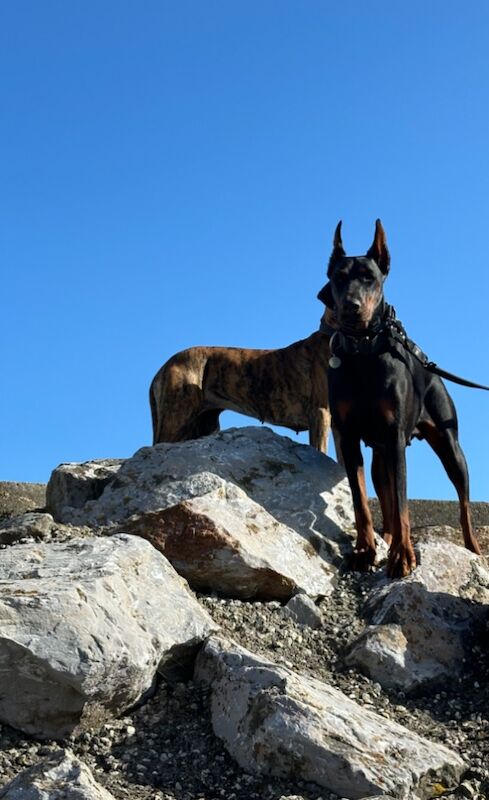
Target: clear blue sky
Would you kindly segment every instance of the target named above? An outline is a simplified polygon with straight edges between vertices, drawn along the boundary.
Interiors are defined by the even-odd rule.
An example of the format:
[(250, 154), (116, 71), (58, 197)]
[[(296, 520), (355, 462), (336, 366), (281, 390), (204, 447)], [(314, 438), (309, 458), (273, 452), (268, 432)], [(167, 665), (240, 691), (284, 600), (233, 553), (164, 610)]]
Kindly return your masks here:
[[(393, 259), (386, 292), (412, 337), (444, 368), (489, 384), (488, 334), (489, 330), (489, 5), (486, 0), (412, 0), (408, 3), (379, 0), (188, 1), (21, 0), (3, 3), (0, 10), (1, 123), (0, 242), (3, 279), (1, 326), (1, 480), (45, 481), (58, 462), (129, 455), (151, 440), (147, 391), (153, 374), (172, 353), (194, 344), (270, 347), (287, 345), (316, 329), (322, 308), (315, 295), (323, 283), (335, 224), (342, 217), (347, 252), (363, 253), (371, 243), (375, 218), (382, 217)], [(489, 500), (489, 394), (449, 385), (459, 411), (462, 443), (470, 466), (473, 498)], [(426, 443), (415, 443), (409, 452), (409, 496), (451, 499), (453, 490)], [(223, 426), (248, 422), (229, 413), (223, 415)]]

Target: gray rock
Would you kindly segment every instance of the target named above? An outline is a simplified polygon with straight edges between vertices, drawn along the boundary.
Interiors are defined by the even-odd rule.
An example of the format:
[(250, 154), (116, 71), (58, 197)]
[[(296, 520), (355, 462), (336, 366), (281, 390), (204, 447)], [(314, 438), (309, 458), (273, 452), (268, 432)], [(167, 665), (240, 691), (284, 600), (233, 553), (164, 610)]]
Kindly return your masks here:
[(5, 519), (0, 522), (0, 545), (4, 546), (33, 541), (42, 541), (46, 542), (57, 541), (64, 541), (75, 538), (89, 537), (93, 539), (94, 529), (86, 526), (76, 526), (55, 522), (51, 514), (39, 512), (28, 512), (21, 515)]
[[(56, 519), (74, 524), (86, 524), (94, 526), (120, 524), (132, 515), (164, 509), (219, 488), (223, 479), (239, 486), (246, 494), (278, 520), (301, 534), (328, 561), (339, 557), (343, 550), (351, 546), (351, 539), (344, 531), (355, 529), (350, 490), (344, 471), (336, 462), (307, 445), (298, 444), (265, 428), (249, 427), (229, 430), (193, 441), (142, 448), (133, 457), (122, 464), (115, 477), (109, 481), (99, 498), (86, 502), (81, 508), (77, 492), (72, 500), (69, 492), (54, 492), (58, 482), (57, 471), (51, 476), (49, 493), (51, 510)], [(73, 471), (83, 471), (83, 465), (72, 465)]]
[[(46, 488), (46, 506), (48, 511), (62, 522), (59, 510), (67, 506), (75, 508), (81, 508), (89, 501), (99, 497), (110, 480), (114, 478), (124, 461), (120, 459), (100, 459), (79, 464), (73, 463), (59, 465), (53, 472)], [(63, 521), (71, 522), (69, 518)]]
[(471, 553), (462, 547), (435, 539), (430, 539), (417, 546), (418, 566), (410, 576), (399, 581), (380, 581), (368, 597), (366, 611), (370, 624), (354, 643), (347, 658), (347, 664), (356, 665), (384, 687), (401, 689), (408, 692), (445, 680), (451, 680), (460, 673), (475, 631), (489, 616), (489, 567), (486, 560)]
[(343, 797), (358, 798), (387, 792), (402, 800), (430, 797), (434, 783), (449, 785), (457, 782), (464, 766), (459, 756), (445, 747), (434, 743), (358, 705), (336, 689), (309, 677), (302, 676), (257, 656), (235, 644), (218, 637), (211, 637), (200, 651), (196, 664), (195, 677), (212, 687), (212, 720), (215, 733), (224, 740), (226, 747), (242, 768), (252, 772), (313, 781)]
[(17, 545), (2, 552), (0, 568), (0, 720), (35, 736), (57, 738), (91, 727), (98, 727), (107, 719), (131, 706), (151, 688), (157, 670), (170, 670), (190, 664), (200, 643), (216, 626), (190, 593), (186, 583), (174, 570), (166, 559), (147, 542), (136, 537), (119, 535), (109, 538), (78, 539), (63, 543)]
[(21, 515), (4, 519), (0, 524), (0, 544), (11, 544), (19, 541), (27, 537), (41, 540), (49, 537), (56, 525), (51, 515), (46, 513), (30, 512)]
[(95, 781), (89, 768), (68, 750), (59, 750), (51, 755), (46, 759), (21, 773), (12, 781), (0, 789), (0, 799), (5, 800), (114, 800), (113, 795)]
[(300, 534), (278, 521), (251, 499), (239, 487), (216, 477), (221, 486), (203, 495), (187, 500), (163, 510), (134, 516), (122, 524), (122, 529), (129, 533), (143, 536), (165, 555), (180, 574), (187, 579), (193, 588), (214, 591), (241, 599), (259, 598), (285, 600), (298, 590), (317, 596), (329, 594), (338, 571), (323, 560)]
[(307, 626), (314, 629), (321, 627), (322, 621), (320, 611), (312, 599), (302, 592), (292, 597), (285, 607), (287, 614), (299, 624)]

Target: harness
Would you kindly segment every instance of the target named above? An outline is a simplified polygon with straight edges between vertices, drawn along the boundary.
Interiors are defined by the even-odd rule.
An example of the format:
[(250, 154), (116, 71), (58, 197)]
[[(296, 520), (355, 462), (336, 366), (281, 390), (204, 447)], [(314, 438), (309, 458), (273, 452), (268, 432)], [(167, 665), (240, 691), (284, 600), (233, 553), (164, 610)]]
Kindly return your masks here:
[(325, 333), (331, 335), (330, 346), (331, 357), (329, 363), (330, 368), (337, 368), (342, 364), (341, 355), (375, 355), (386, 352), (394, 346), (399, 345), (411, 355), (428, 371), (448, 380), (467, 387), (481, 389), (489, 391), (489, 387), (469, 381), (446, 371), (437, 366), (418, 346), (415, 342), (409, 339), (401, 322), (397, 319), (394, 307), (386, 304), (384, 316), (363, 336), (356, 336), (347, 334), (340, 329), (335, 329), (330, 325), (325, 324), (321, 325), (321, 330)]

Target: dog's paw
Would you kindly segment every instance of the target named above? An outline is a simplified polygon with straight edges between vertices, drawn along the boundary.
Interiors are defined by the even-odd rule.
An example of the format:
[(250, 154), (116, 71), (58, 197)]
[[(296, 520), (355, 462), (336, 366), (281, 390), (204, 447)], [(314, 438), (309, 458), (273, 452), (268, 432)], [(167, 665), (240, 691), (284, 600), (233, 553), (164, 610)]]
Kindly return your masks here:
[(415, 553), (411, 545), (407, 546), (400, 546), (394, 549), (391, 547), (388, 558), (387, 569), (387, 576), (394, 579), (402, 578), (408, 576), (417, 566)]
[(366, 546), (365, 547), (355, 548), (351, 554), (346, 558), (346, 568), (351, 571), (362, 572), (368, 572), (375, 566), (376, 560), (376, 547)]

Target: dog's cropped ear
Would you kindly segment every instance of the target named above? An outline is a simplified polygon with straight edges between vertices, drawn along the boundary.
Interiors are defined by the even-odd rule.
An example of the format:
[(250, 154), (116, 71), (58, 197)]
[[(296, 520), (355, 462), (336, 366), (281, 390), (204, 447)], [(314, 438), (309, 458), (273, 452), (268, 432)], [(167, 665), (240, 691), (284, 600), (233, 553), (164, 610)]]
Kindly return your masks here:
[(327, 276), (330, 277), (334, 266), (335, 262), (346, 255), (343, 245), (342, 241), (341, 232), (342, 221), (340, 220), (336, 228), (334, 236), (333, 245), (333, 249), (328, 265)]
[(366, 255), (370, 258), (376, 261), (382, 273), (386, 276), (389, 271), (390, 265), (390, 255), (387, 246), (385, 232), (381, 223), (380, 219), (376, 219), (376, 223), (374, 239), (373, 243)]
[(320, 291), (317, 296), (317, 297), (326, 307), (330, 308), (334, 308), (334, 301), (332, 293), (331, 285), (329, 281)]

